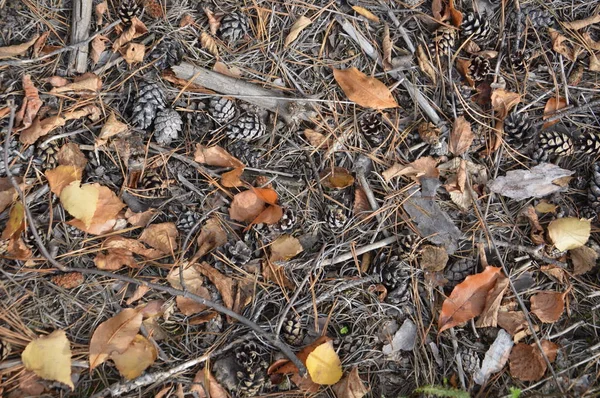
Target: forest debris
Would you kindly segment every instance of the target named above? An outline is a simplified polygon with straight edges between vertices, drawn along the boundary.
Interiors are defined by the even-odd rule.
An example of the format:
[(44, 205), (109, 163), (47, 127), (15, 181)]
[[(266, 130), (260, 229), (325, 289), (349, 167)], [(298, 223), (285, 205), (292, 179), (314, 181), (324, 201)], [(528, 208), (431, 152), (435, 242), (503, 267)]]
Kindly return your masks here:
[(464, 116), (459, 116), (455, 121), (450, 136), (448, 148), (450, 152), (456, 156), (459, 156), (463, 154), (468, 150), (472, 143), (474, 139), (474, 135), (472, 131), (470, 123), (466, 120)]
[(419, 263), (422, 269), (432, 272), (442, 271), (445, 267), (448, 261), (448, 254), (444, 248), (430, 245), (424, 245), (421, 250)]
[(125, 249), (115, 248), (113, 249), (109, 249), (106, 254), (104, 253), (98, 253), (94, 259), (94, 263), (98, 269), (108, 270), (113, 271), (121, 269), (122, 267), (139, 268), (137, 263), (133, 256), (132, 252)]
[(271, 255), (270, 260), (271, 262), (280, 261), (287, 261), (294, 257), (303, 251), (303, 248), (298, 239), (290, 235), (284, 234), (276, 239), (270, 246)]
[(123, 46), (133, 40), (149, 32), (148, 30), (142, 21), (135, 17), (131, 21), (131, 23), (126, 31), (122, 32), (122, 34), (115, 41), (112, 46), (113, 52), (117, 52)]
[(29, 127), (32, 123), (43, 103), (39, 97), (39, 93), (38, 90), (33, 83), (29, 74), (25, 74), (22, 78), (23, 89), (25, 93), (25, 97), (23, 98), (23, 102), (20, 109), (15, 116), (15, 125), (21, 125), (21, 128), (25, 129)]
[(321, 385), (332, 385), (337, 383), (343, 375), (341, 362), (336, 351), (333, 347), (333, 341), (328, 341), (316, 347), (306, 358), (306, 366), (311, 379), (314, 382)]
[[(171, 286), (177, 289), (183, 290), (185, 285), (185, 290), (204, 298), (210, 300), (211, 296), (209, 290), (204, 286), (204, 279), (203, 274), (196, 269), (196, 267), (187, 265), (182, 265), (177, 267), (172, 268), (167, 277), (167, 280)], [(196, 314), (206, 309), (206, 306), (193, 300), (193, 299), (177, 295), (176, 300), (177, 307), (181, 313), (187, 316)], [(184, 285), (180, 284), (182, 278)]]
[(424, 50), (422, 45), (418, 45), (416, 52), (417, 61), (420, 69), (424, 73), (431, 79), (434, 85), (436, 84), (437, 80), (437, 74), (433, 66), (429, 60)]
[[(547, 119), (553, 116), (557, 111), (566, 107), (567, 106), (567, 102), (565, 98), (558, 96), (560, 97), (551, 97), (546, 103), (544, 109), (543, 120)], [(559, 120), (556, 120), (544, 123), (543, 128), (545, 129), (559, 122)]]
[(21, 357), (24, 365), (26, 369), (32, 371), (38, 376), (46, 380), (57, 381), (68, 386), (74, 391), (74, 385), (71, 378), (71, 354), (70, 343), (63, 330), (56, 330), (48, 335), (32, 340), (25, 348)]
[(350, 186), (354, 184), (355, 179), (354, 178), (347, 169), (340, 167), (335, 167), (332, 169), (326, 169), (320, 174), (321, 184), (325, 187), (331, 189), (342, 189)]
[(194, 155), (194, 160), (199, 163), (209, 165), (207, 166), (228, 167), (237, 168), (246, 166), (241, 161), (229, 154), (226, 150), (219, 146), (215, 146), (207, 147), (197, 143)]
[(547, 163), (542, 163), (528, 170), (524, 169), (509, 171), (503, 178), (502, 176), (490, 181), (487, 186), (491, 191), (517, 200), (521, 200), (533, 197), (538, 198), (543, 197), (558, 192), (563, 192), (568, 189), (553, 182), (563, 177), (574, 175), (574, 171), (563, 169), (553, 164)]
[(296, 39), (302, 31), (305, 28), (310, 25), (312, 21), (304, 15), (300, 16), (292, 26), (288, 34), (285, 39), (284, 43), (284, 47), (289, 46), (292, 42), (296, 40)]
[(412, 351), (416, 343), (417, 333), (417, 327), (410, 319), (406, 319), (403, 323), (399, 330), (395, 333), (393, 338), (390, 344), (384, 345), (382, 349), (382, 353), (389, 356), (393, 356), (400, 351)]
[(100, 146), (105, 145), (108, 141), (108, 139), (116, 135), (127, 132), (130, 127), (126, 124), (118, 121), (113, 111), (109, 116), (96, 139), (96, 146)]
[(139, 238), (140, 241), (145, 243), (151, 247), (160, 251), (166, 255), (170, 255), (176, 251), (178, 246), (177, 239), (179, 233), (174, 223), (172, 222), (153, 224), (147, 227), (142, 233)]
[(573, 217), (563, 217), (565, 218), (554, 219), (548, 226), (548, 235), (557, 249), (561, 251), (569, 250), (584, 246), (588, 241), (591, 231), (591, 224), (590, 220), (584, 219), (580, 219)]
[(353, 367), (349, 374), (332, 387), (332, 389), (336, 395), (337, 398), (361, 398), (365, 396), (369, 391), (360, 377), (358, 371), (358, 367)]
[(510, 335), (505, 330), (500, 329), (495, 340), (486, 353), (480, 369), (475, 375), (473, 381), (481, 386), (486, 382), (491, 374), (502, 370), (508, 359), (512, 348), (514, 344)]
[(205, 223), (197, 239), (198, 250), (194, 256), (195, 259), (199, 259), (216, 248), (221, 246), (227, 242), (227, 234), (221, 225), (221, 224), (217, 218), (210, 218)]
[(599, 256), (597, 252), (593, 249), (587, 246), (581, 246), (581, 247), (570, 250), (570, 254), (574, 269), (573, 274), (575, 276), (584, 274), (591, 270), (596, 266), (596, 262)]
[(92, 92), (98, 92), (102, 86), (102, 82), (100, 78), (96, 75), (92, 73), (86, 73), (74, 79), (72, 83), (69, 83), (63, 86), (55, 87), (49, 93), (55, 94), (69, 92), (79, 93)]
[(97, 120), (100, 114), (100, 109), (92, 105), (88, 105), (80, 109), (67, 112), (62, 115), (51, 116), (40, 120), (38, 116), (35, 118), (31, 126), (21, 132), (19, 139), (23, 144), (30, 145), (36, 142), (38, 138), (46, 135), (56, 128), (64, 126), (68, 120), (77, 119), (88, 116), (92, 120)]
[(367, 76), (356, 68), (353, 67), (345, 70), (333, 69), (334, 78), (340, 86), (348, 98), (352, 101), (365, 108), (378, 109), (396, 108), (398, 105), (389, 89), (380, 81), (375, 78)]
[(385, 181), (388, 182), (392, 179), (399, 176), (406, 175), (413, 179), (415, 182), (420, 183), (420, 178), (423, 177), (437, 178), (439, 175), (439, 171), (437, 167), (438, 161), (430, 156), (422, 157), (406, 165), (403, 165), (396, 163), (391, 167), (383, 172), (382, 175)]
[(496, 327), (498, 323), (498, 314), (503, 297), (509, 285), (509, 279), (504, 274), (500, 273), (497, 278), (495, 286), (488, 293), (485, 300), (485, 307), (476, 323), (476, 327), (480, 328), (487, 327)]
[(40, 35), (35, 34), (32, 39), (27, 42), (16, 45), (0, 47), (0, 60), (7, 58), (10, 58), (22, 55), (36, 42)]
[(138, 43), (129, 43), (125, 46), (120, 48), (119, 52), (128, 65), (136, 63), (143, 62), (145, 54), (145, 45)]
[(582, 29), (588, 26), (596, 23), (600, 23), (600, 13), (595, 13), (588, 17), (583, 19), (570, 22), (561, 22), (561, 25), (567, 29), (577, 30)]

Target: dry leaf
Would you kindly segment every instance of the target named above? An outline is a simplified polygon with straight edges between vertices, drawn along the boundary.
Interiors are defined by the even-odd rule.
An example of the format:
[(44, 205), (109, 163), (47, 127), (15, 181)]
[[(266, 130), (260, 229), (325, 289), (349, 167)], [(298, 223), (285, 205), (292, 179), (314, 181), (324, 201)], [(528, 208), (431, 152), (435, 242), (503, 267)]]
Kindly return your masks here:
[(32, 123), (43, 103), (40, 99), (38, 91), (31, 80), (30, 74), (24, 74), (22, 80), (23, 88), (25, 95), (21, 108), (16, 116), (16, 125), (20, 124), (22, 128), (26, 128), (30, 127)]
[(362, 220), (366, 220), (369, 216), (372, 210), (367, 195), (362, 187), (358, 186), (355, 190), (353, 206), (353, 214)]
[[(461, 76), (463, 76), (467, 82), (469, 86), (474, 87), (475, 87), (475, 82), (470, 71), (471, 60), (469, 59), (462, 59), (460, 58), (456, 60), (456, 67)], [(459, 101), (461, 100), (456, 99)]]
[(124, 309), (115, 316), (100, 324), (96, 329), (91, 337), (89, 349), (90, 371), (104, 362), (114, 353), (122, 353), (126, 351), (137, 334), (141, 325), (143, 316), (140, 312), (134, 309)]
[(88, 227), (90, 226), (98, 205), (99, 191), (97, 184), (87, 184), (82, 186), (80, 185), (81, 181), (76, 180), (63, 188), (60, 195), (60, 199), (61, 203), (67, 212), (69, 212), (72, 216), (81, 221)]
[(562, 55), (566, 57), (569, 61), (575, 62), (579, 53), (581, 50), (579, 46), (571, 45), (566, 44), (571, 42), (569, 40), (565, 35), (560, 34), (556, 29), (548, 28), (549, 34), (552, 44), (553, 50)]
[(367, 76), (354, 67), (343, 70), (333, 69), (334, 78), (340, 86), (348, 98), (359, 105), (367, 108), (378, 109), (396, 108), (398, 105), (389, 89), (380, 81), (372, 77)]
[(143, 62), (145, 54), (145, 47), (143, 44), (135, 43), (129, 43), (125, 46), (120, 48), (119, 51), (125, 61), (130, 65), (134, 63)]
[(256, 192), (252, 190), (248, 190), (237, 194), (234, 197), (228, 213), (233, 220), (245, 222), (251, 222), (266, 208), (266, 202), (259, 197)]
[(369, 392), (369, 388), (366, 387), (360, 377), (358, 371), (358, 367), (353, 367), (349, 374), (332, 387), (333, 390), (337, 398), (362, 398)]
[(280, 261), (287, 261), (293, 258), (297, 255), (303, 251), (303, 247), (298, 239), (290, 235), (284, 234), (277, 238), (270, 246), (270, 253), (271, 251), (270, 260), (271, 262)]
[(504, 330), (500, 329), (495, 340), (486, 353), (480, 369), (473, 377), (473, 381), (482, 386), (487, 380), (491, 374), (502, 370), (509, 357), (511, 349), (513, 346), (513, 342), (510, 336)]
[[(555, 114), (559, 110), (566, 107), (567, 105), (566, 99), (562, 97), (551, 97), (547, 102), (545, 106), (544, 111), (543, 120), (547, 119)], [(543, 129), (547, 128), (559, 122), (559, 120), (555, 120), (553, 121), (544, 123)]]
[(84, 170), (88, 162), (87, 158), (76, 143), (71, 142), (66, 144), (61, 147), (57, 155), (58, 160), (58, 164), (62, 166), (71, 166), (81, 170)]
[(93, 223), (88, 227), (81, 221), (77, 219), (72, 219), (66, 223), (88, 234), (93, 235), (103, 235), (107, 233), (112, 232), (117, 223), (117, 219), (108, 220), (103, 223), (99, 224), (95, 224)]
[(267, 207), (251, 222), (249, 227), (253, 225), (260, 224), (265, 224), (272, 225), (277, 223), (282, 218), (283, 214), (283, 210), (280, 206), (276, 205), (272, 205)]
[(390, 35), (389, 25), (386, 22), (384, 25), (384, 30), (382, 42), (382, 50), (383, 54), (382, 59), (384, 70), (387, 71), (393, 69), (392, 61), (392, 57), (393, 45)]
[(195, 21), (194, 17), (191, 15), (186, 13), (182, 18), (180, 21), (179, 26), (182, 27), (193, 25), (194, 25)]
[(73, 81), (73, 82), (63, 86), (59, 87), (54, 87), (49, 93), (82, 92), (97, 92), (101, 89), (102, 85), (100, 78), (96, 75), (92, 73), (86, 73)]
[(203, 10), (208, 19), (211, 35), (216, 35), (218, 30), (220, 26), (220, 18), (216, 18), (213, 12), (207, 7), (206, 6)]
[(40, 54), (42, 50), (46, 43), (47, 39), (50, 35), (50, 31), (47, 31), (41, 34), (41, 35), (36, 41), (33, 46), (33, 49), (32, 54), (33, 58), (37, 58)]
[(458, 28), (460, 27), (463, 19), (463, 17), (462, 13), (455, 8), (454, 4), (454, 0), (449, 0), (448, 9), (448, 10), (450, 14), (450, 18), (453, 25), (454, 26)]
[(63, 77), (59, 76), (52, 76), (45, 79), (46, 82), (51, 84), (54, 87), (61, 87), (66, 85), (69, 84), (69, 80)]
[(433, 18), (434, 17), (439, 23), (443, 21), (442, 17), (443, 5), (442, 0), (433, 0), (431, 5)]
[(92, 61), (92, 65), (96, 65), (99, 61), (103, 52), (106, 50), (106, 43), (108, 42), (108, 38), (102, 35), (98, 35), (92, 40), (91, 45), (90, 57)]
[(10, 46), (0, 47), (0, 60), (7, 58), (15, 57), (23, 54), (36, 42), (39, 37), (37, 34), (29, 41), (21, 44), (15, 45)]
[(595, 267), (599, 256), (597, 252), (591, 248), (586, 246), (581, 247), (577, 248), (570, 251), (571, 260), (572, 260), (574, 269), (573, 274), (575, 276), (584, 274), (586, 273)]
[(178, 247), (177, 243), (178, 231), (174, 222), (167, 222), (165, 223), (153, 224), (149, 226), (144, 230), (139, 238), (139, 240), (167, 255), (174, 253)]
[(564, 310), (564, 300), (567, 292), (563, 293), (550, 291), (544, 291), (537, 293), (531, 297), (531, 312), (535, 314), (543, 323), (552, 323), (557, 321), (561, 316)]
[(56, 128), (64, 126), (68, 120), (77, 119), (88, 116), (91, 119), (96, 119), (100, 113), (100, 109), (93, 105), (89, 105), (77, 110), (67, 112), (61, 116), (58, 115), (49, 117), (41, 120), (38, 118), (35, 119), (30, 127), (21, 132), (19, 139), (23, 144), (30, 145), (36, 142), (39, 137), (46, 135), (51, 131)]
[(109, 116), (102, 128), (96, 140), (96, 146), (105, 145), (109, 138), (119, 134), (124, 133), (129, 129), (128, 125), (117, 120), (117, 119), (113, 111)]
[(127, 209), (125, 216), (127, 222), (133, 226), (138, 227), (146, 227), (152, 218), (158, 211), (155, 209), (151, 208), (143, 212), (138, 213), (134, 213), (131, 209)]
[(102, 244), (102, 249), (108, 250), (111, 249), (124, 249), (149, 259), (154, 259), (158, 258), (163, 257), (163, 253), (159, 250), (146, 248), (143, 243), (136, 239), (130, 239), (118, 236), (114, 236), (106, 239)]
[(589, 59), (589, 70), (595, 72), (600, 72), (600, 57), (599, 55), (595, 53), (591, 53)]
[(214, 38), (209, 34), (203, 31), (200, 35), (200, 41), (202, 48), (206, 49), (209, 53), (218, 58), (219, 56), (219, 52), (218, 47)]
[(132, 295), (126, 301), (126, 305), (130, 306), (131, 305), (137, 301), (143, 298), (147, 292), (148, 293), (150, 290), (150, 288), (146, 286), (138, 286)]
[(302, 31), (304, 29), (311, 24), (311, 20), (305, 16), (300, 16), (292, 26), (288, 34), (285, 39), (284, 43), (284, 47), (289, 46), (299, 35)]
[(437, 79), (437, 75), (435, 70), (433, 66), (429, 60), (425, 51), (424, 50), (422, 45), (418, 45), (416, 52), (417, 59), (419, 67), (423, 73), (425, 73), (432, 81), (435, 86)]
[(10, 240), (18, 238), (25, 229), (25, 214), (23, 204), (20, 202), (16, 202), (11, 209), (9, 215), (4, 231), (2, 233), (1, 238), (4, 240)]
[(518, 93), (511, 92), (501, 89), (497, 89), (492, 92), (491, 97), (492, 106), (497, 116), (500, 120), (504, 120), (510, 111), (520, 102), (521, 98)]
[(199, 398), (229, 398), (229, 394), (227, 392), (217, 381), (207, 367), (199, 370), (196, 374), (193, 380), (193, 384), (190, 389), (190, 392), (196, 393)]
[[(182, 278), (186, 289), (184, 290), (209, 300), (212, 298), (207, 288), (203, 284), (203, 275), (194, 266), (187, 266), (182, 269), (179, 267), (174, 267), (167, 276), (167, 279), (171, 286), (177, 289), (182, 289), (184, 288), (181, 283)], [(181, 313), (187, 316), (194, 315), (206, 309), (206, 306), (190, 298), (177, 295), (176, 300), (177, 307)]]
[(341, 362), (333, 346), (333, 341), (328, 341), (318, 346), (310, 353), (306, 359), (306, 367), (313, 382), (322, 385), (332, 385), (337, 383), (342, 377), (342, 367)]
[(131, 24), (126, 31), (122, 32), (119, 38), (114, 42), (112, 47), (114, 52), (118, 51), (122, 47), (134, 39), (135, 39), (149, 32), (143, 22), (136, 17), (131, 20)]
[(395, 164), (390, 168), (381, 173), (385, 181), (389, 182), (392, 178), (404, 175), (411, 177), (415, 182), (420, 183), (420, 177), (426, 177), (437, 178), (439, 175), (439, 171), (437, 168), (438, 161), (432, 157), (428, 156), (429, 157), (422, 157), (413, 162), (406, 165)]
[(97, 254), (93, 261), (98, 269), (107, 270), (113, 271), (121, 269), (123, 267), (138, 268), (140, 267), (135, 260), (131, 251), (124, 249), (118, 249), (114, 249), (108, 250), (106, 254), (102, 253)]
[(244, 171), (244, 167), (239, 167), (232, 170), (221, 175), (221, 185), (227, 188), (240, 187), (246, 184), (240, 179)]
[(551, 213), (556, 213), (557, 206), (555, 204), (549, 203), (547, 200), (543, 199), (535, 206), (535, 211), (542, 214)]
[(566, 217), (554, 220), (548, 225), (548, 234), (553, 243), (558, 250), (562, 251), (574, 249), (585, 245), (589, 238), (591, 230), (591, 224), (589, 220), (585, 219), (580, 219), (572, 217)]
[(354, 178), (348, 170), (344, 168), (340, 167), (334, 167), (333, 170), (329, 169), (325, 169), (320, 175), (321, 183), (324, 187), (331, 189), (342, 189), (350, 186), (354, 184)]
[(565, 283), (568, 277), (565, 270), (563, 268), (556, 266), (552, 265), (548, 265), (546, 266), (541, 266), (540, 269), (544, 274), (550, 277), (555, 279), (560, 283)]
[(444, 248), (430, 245), (425, 245), (421, 250), (420, 259), (419, 263), (422, 269), (432, 272), (442, 271), (445, 267), (448, 261), (448, 254)]
[(371, 12), (365, 8), (360, 6), (352, 6), (352, 9), (357, 13), (363, 16), (369, 20), (373, 22), (379, 23), (380, 21), (378, 17)]
[(106, 0), (104, 0), (96, 5), (94, 9), (94, 12), (96, 16), (96, 25), (98, 26), (102, 26), (103, 15), (108, 11), (108, 6)]
[(197, 143), (194, 155), (194, 160), (199, 163), (211, 166), (239, 168), (246, 166), (241, 161), (229, 154), (226, 150), (219, 146), (214, 146), (208, 147), (198, 144)]
[(205, 262), (198, 264), (194, 264), (194, 267), (214, 284), (221, 295), (224, 303), (227, 308), (232, 309), (234, 308), (234, 290), (237, 283), (232, 279), (222, 274), (217, 270)]
[(158, 354), (156, 347), (147, 338), (140, 334), (137, 334), (126, 350), (121, 353), (116, 352), (111, 354), (111, 358), (114, 362), (121, 375), (127, 380), (131, 380), (139, 376), (151, 365), (156, 361)]
[(241, 69), (233, 65), (232, 66), (228, 66), (224, 63), (220, 61), (217, 61), (213, 66), (213, 71), (220, 73), (224, 75), (236, 78), (240, 78), (244, 75)]
[(459, 156), (465, 153), (469, 148), (473, 141), (474, 137), (471, 127), (470, 123), (466, 120), (464, 116), (459, 116), (455, 121), (452, 132), (451, 131), (448, 148), (455, 156)]
[(464, 281), (456, 286), (449, 297), (444, 301), (438, 323), (438, 333), (467, 321), (481, 314), (484, 309), (488, 292), (495, 286), (497, 279), (502, 273), (501, 268), (487, 266), (483, 272), (473, 275), (468, 276)]
[(227, 242), (227, 234), (221, 225), (221, 224), (217, 218), (210, 218), (203, 227), (197, 239), (198, 250), (193, 258), (200, 258), (214, 249), (221, 246)]
[(6, 252), (6, 256), (11, 259), (25, 261), (29, 260), (33, 257), (33, 253), (30, 247), (24, 242), (22, 238), (18, 237), (20, 238), (10, 240), (7, 247)]
[(516, 378), (523, 381), (536, 381), (541, 379), (546, 371), (547, 365), (543, 358), (539, 353), (538, 349), (523, 343), (519, 343), (513, 347), (509, 359), (509, 366), (511, 375)]
[(561, 25), (567, 29), (578, 30), (584, 28), (588, 26), (596, 23), (600, 23), (600, 14), (596, 13), (584, 19), (583, 19), (570, 22), (562, 22), (561, 20)]
[(527, 330), (528, 324), (527, 319), (525, 315), (522, 311), (499, 311), (497, 317), (497, 325), (503, 329), (504, 329), (513, 336), (522, 331)]
[[(557, 344), (547, 340), (541, 340), (540, 344), (541, 342), (542, 349), (544, 353), (547, 357), (550, 363), (553, 363), (556, 359), (560, 346)], [(532, 344), (531, 344), (534, 348), (538, 349), (537, 345), (534, 343)]]
[[(509, 279), (502, 274), (499, 274), (494, 288), (489, 291), (486, 298), (485, 307), (476, 323), (477, 328), (488, 327), (496, 327), (498, 322), (498, 314), (503, 297), (509, 285)], [(486, 253), (483, 250), (482, 253)]]
[(73, 390), (74, 386), (71, 377), (71, 354), (70, 343), (63, 330), (55, 330), (50, 334), (31, 341), (25, 348), (21, 356), (24, 365), (26, 369), (32, 371), (38, 376), (46, 380), (57, 381), (68, 386)]
[(328, 149), (332, 143), (330, 139), (329, 139), (321, 133), (311, 129), (305, 129), (303, 132), (309, 144), (316, 148), (323, 149)]

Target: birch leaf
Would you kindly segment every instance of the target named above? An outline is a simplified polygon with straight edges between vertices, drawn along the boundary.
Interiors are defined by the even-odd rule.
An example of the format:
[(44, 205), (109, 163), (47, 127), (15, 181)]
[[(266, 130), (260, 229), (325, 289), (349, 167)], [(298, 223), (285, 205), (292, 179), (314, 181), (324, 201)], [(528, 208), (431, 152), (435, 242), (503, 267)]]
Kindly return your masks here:
[(70, 343), (66, 336), (65, 332), (61, 330), (56, 330), (50, 334), (31, 341), (26, 347), (22, 354), (22, 360), (25, 368), (33, 372), (38, 376), (46, 380), (58, 381), (74, 389), (74, 385), (71, 379), (71, 354)]

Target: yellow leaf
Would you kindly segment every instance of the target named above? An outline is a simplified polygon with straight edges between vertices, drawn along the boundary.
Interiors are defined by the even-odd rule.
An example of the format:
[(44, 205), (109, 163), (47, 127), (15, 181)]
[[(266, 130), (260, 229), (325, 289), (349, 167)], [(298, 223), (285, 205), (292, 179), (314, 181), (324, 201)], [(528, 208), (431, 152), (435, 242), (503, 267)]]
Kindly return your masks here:
[(13, 239), (18, 238), (25, 228), (25, 217), (24, 208), (21, 202), (16, 202), (13, 206), (9, 214), (9, 218), (1, 237), (3, 239)]
[(125, 352), (130, 346), (141, 326), (143, 317), (142, 313), (135, 309), (127, 308), (115, 316), (107, 320), (99, 325), (94, 332), (90, 341), (89, 351), (90, 371), (106, 361), (110, 355), (112, 355)]
[(333, 69), (334, 78), (349, 99), (359, 105), (367, 108), (378, 109), (396, 108), (398, 105), (389, 89), (380, 81), (372, 77), (367, 76), (354, 67), (343, 70)]
[(376, 16), (371, 12), (365, 8), (360, 6), (352, 6), (352, 9), (357, 13), (363, 16), (369, 20), (378, 23), (380, 22), (379, 18)]
[(74, 389), (73, 383), (71, 379), (71, 354), (70, 343), (66, 336), (65, 332), (61, 330), (56, 330), (50, 334), (39, 338), (30, 342), (26, 347), (22, 354), (22, 360), (25, 368), (33, 372), (38, 376), (46, 380), (58, 381)]
[(332, 385), (338, 382), (341, 378), (343, 373), (340, 359), (334, 349), (332, 341), (328, 341), (315, 348), (308, 356), (306, 360), (306, 366), (309, 374), (313, 382), (323, 385)]
[(137, 334), (126, 350), (120, 354), (116, 352), (111, 355), (111, 357), (122, 376), (129, 380), (133, 379), (141, 375), (145, 369), (154, 363), (157, 358), (157, 351), (155, 347), (150, 341), (140, 334)]
[(63, 206), (72, 216), (81, 221), (88, 227), (90, 226), (92, 220), (97, 207), (99, 192), (98, 186), (92, 185), (86, 185), (80, 186), (80, 181), (77, 180), (64, 187), (60, 195), (60, 199)]
[(285, 40), (284, 45), (286, 47), (290, 45), (296, 39), (303, 29), (310, 25), (312, 21), (308, 18), (302, 15), (293, 25), (290, 30)]
[(589, 238), (591, 230), (591, 225), (590, 220), (574, 218), (575, 217), (567, 217), (555, 220), (550, 223), (548, 227), (548, 231), (550, 238), (558, 250), (562, 251), (574, 249), (585, 245)]
[(67, 186), (75, 181), (81, 180), (82, 174), (82, 169), (75, 166), (60, 165), (54, 169), (45, 171), (45, 175), (48, 181), (51, 191), (57, 195), (60, 195), (63, 189)]

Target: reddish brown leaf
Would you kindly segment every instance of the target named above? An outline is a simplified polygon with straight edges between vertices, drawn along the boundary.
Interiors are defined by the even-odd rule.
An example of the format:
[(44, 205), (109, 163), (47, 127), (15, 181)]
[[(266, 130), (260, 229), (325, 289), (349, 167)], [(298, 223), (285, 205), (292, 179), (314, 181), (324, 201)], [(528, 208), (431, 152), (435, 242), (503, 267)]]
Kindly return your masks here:
[(144, 0), (143, 2), (144, 8), (148, 14), (150, 16), (155, 19), (161, 18), (165, 16), (165, 15), (161, 2), (157, 0)]
[(233, 220), (245, 222), (250, 222), (256, 218), (265, 208), (266, 204), (253, 190), (249, 190), (236, 194), (234, 197), (228, 213)]
[[(275, 361), (268, 369), (266, 374), (287, 374), (298, 373), (298, 368), (291, 361), (287, 359)], [(304, 365), (308, 356), (314, 349), (322, 344), (332, 340), (332, 339), (326, 336), (321, 336), (314, 341), (310, 344), (304, 347), (300, 352), (296, 354), (298, 358)]]
[[(168, 275), (167, 279), (171, 286), (178, 289), (183, 289), (181, 282), (181, 276), (185, 285), (185, 289), (191, 293), (210, 300), (210, 293), (207, 288), (203, 286), (204, 280), (203, 274), (198, 271), (194, 266), (187, 266), (182, 269), (179, 267), (174, 267)], [(187, 316), (194, 315), (206, 309), (206, 306), (193, 300), (193, 299), (181, 296), (177, 296), (176, 300), (177, 306), (181, 313)]]
[(244, 183), (241, 179), (244, 169), (244, 167), (240, 167), (232, 170), (228, 172), (222, 174), (221, 179), (221, 183), (223, 187), (231, 188), (234, 187), (240, 187), (244, 185)]
[(236, 284), (235, 280), (221, 273), (213, 267), (206, 263), (202, 262), (194, 265), (194, 268), (209, 279), (216, 287), (221, 295), (224, 303), (227, 308), (232, 309), (234, 308), (234, 291)]
[(501, 275), (502, 269), (497, 267), (487, 266), (484, 271), (478, 274), (468, 276), (463, 282), (456, 286), (449, 297), (444, 301), (438, 323), (439, 333), (450, 328), (467, 321), (481, 314), (484, 309), (488, 292), (495, 286), (497, 278)]
[(448, 150), (456, 156), (459, 156), (465, 153), (469, 148), (473, 141), (474, 137), (471, 127), (470, 123), (466, 120), (464, 116), (459, 116), (455, 121), (452, 131), (450, 135)]
[[(547, 119), (553, 115), (557, 111), (567, 106), (566, 98), (561, 97), (551, 97), (547, 102), (545, 106), (544, 111), (543, 120)], [(547, 128), (557, 123), (558, 123), (559, 119), (554, 121), (544, 123), (543, 128)]]
[(33, 257), (33, 253), (30, 247), (24, 242), (22, 238), (18, 237), (10, 240), (7, 249), (7, 253), (6, 251), (8, 257), (16, 260), (27, 261)]
[(278, 197), (277, 193), (271, 188), (260, 188), (250, 187), (250, 188), (260, 199), (269, 204), (274, 205), (277, 203)]
[(340, 167), (335, 167), (333, 170), (327, 169), (323, 171), (320, 175), (321, 180), (321, 184), (325, 187), (331, 189), (342, 189), (352, 185), (354, 182), (354, 178), (348, 170), (344, 168)]
[(509, 359), (509, 366), (511, 375), (516, 378), (523, 381), (536, 381), (541, 379), (546, 371), (547, 366), (538, 349), (523, 343), (519, 343), (513, 347)]
[(367, 76), (354, 67), (344, 70), (333, 69), (334, 78), (340, 86), (348, 98), (359, 105), (367, 108), (378, 109), (396, 108), (398, 105), (389, 89), (380, 81), (372, 77)]
[(43, 103), (39, 97), (39, 92), (31, 80), (31, 76), (27, 74), (22, 77), (23, 88), (25, 92), (25, 96), (21, 107), (16, 116), (16, 124), (21, 126), (23, 129), (30, 127), (32, 123)]
[(463, 19), (463, 16), (461, 12), (455, 8), (454, 4), (454, 0), (449, 0), (449, 4), (448, 7), (450, 15), (450, 19), (452, 23), (452, 25), (458, 28), (460, 27)]
[[(543, 351), (547, 357), (550, 363), (553, 363), (556, 359), (560, 346), (557, 344), (547, 340), (541, 340), (541, 344)], [(536, 346), (533, 342), (532, 346), (537, 349), (537, 344)]]
[(420, 259), (419, 263), (422, 269), (432, 272), (442, 271), (445, 267), (448, 261), (448, 255), (444, 247), (438, 247), (430, 245), (424, 245), (421, 250)]
[(50, 31), (45, 31), (36, 41), (33, 46), (33, 49), (32, 54), (34, 58), (37, 58), (40, 54), (42, 50), (46, 43), (47, 39), (50, 35)]
[(551, 291), (542, 291), (531, 297), (531, 312), (535, 314), (543, 323), (552, 323), (557, 321), (561, 316), (564, 310), (564, 301), (566, 293), (555, 292)]
[(179, 26), (182, 27), (183, 27), (195, 24), (195, 20), (193, 16), (189, 14), (186, 13), (182, 18), (180, 21)]
[(198, 144), (197, 144), (194, 156), (194, 160), (199, 163), (211, 166), (239, 168), (246, 166), (241, 161), (229, 154), (226, 150), (219, 146), (214, 146), (208, 147)]
[(252, 221), (250, 225), (262, 224), (266, 224), (270, 225), (275, 224), (282, 218), (283, 212), (282, 208), (278, 205), (271, 205), (266, 208)]
[(112, 249), (107, 251), (107, 253), (98, 253), (94, 260), (95, 265), (98, 269), (109, 270), (113, 271), (121, 269), (123, 267), (139, 268), (139, 266), (135, 260), (131, 251), (124, 249)]
[(477, 320), (476, 325), (478, 328), (487, 327), (496, 327), (498, 322), (498, 313), (500, 305), (509, 284), (509, 279), (502, 274), (499, 274), (494, 288), (489, 291), (486, 300), (485, 307), (479, 319)]
[(193, 384), (191, 388), (190, 387), (190, 392), (195, 392), (199, 398), (229, 398), (229, 394), (227, 392), (217, 381), (207, 367), (202, 369), (198, 370), (193, 380)]
[(176, 251), (178, 244), (177, 245), (178, 230), (173, 222), (168, 222), (166, 223), (152, 224), (144, 230), (139, 238), (139, 240), (167, 255), (171, 254)]
[(492, 106), (497, 116), (500, 120), (504, 120), (508, 114), (521, 100), (521, 96), (517, 93), (511, 92), (501, 89), (497, 89), (492, 92), (491, 97)]

